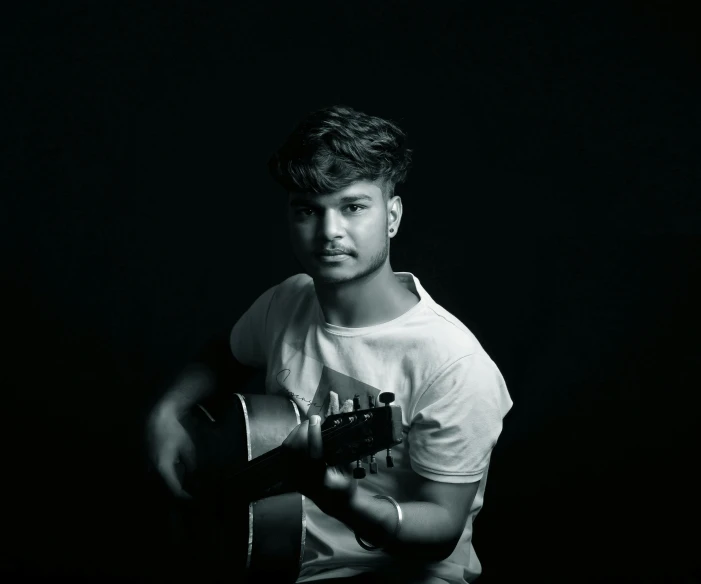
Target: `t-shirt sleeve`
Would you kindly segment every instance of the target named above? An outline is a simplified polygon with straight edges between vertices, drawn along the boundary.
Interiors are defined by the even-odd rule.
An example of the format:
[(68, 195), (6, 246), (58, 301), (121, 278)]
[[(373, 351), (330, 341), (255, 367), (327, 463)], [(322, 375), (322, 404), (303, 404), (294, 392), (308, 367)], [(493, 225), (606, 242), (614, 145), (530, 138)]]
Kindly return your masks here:
[(477, 353), (462, 357), (442, 369), (429, 384), (414, 407), (408, 437), (411, 466), (416, 473), (429, 479), (441, 482), (466, 483), (479, 481), (487, 467), (493, 449), (502, 430), (502, 421), (512, 404), (504, 379), (496, 366), (487, 355)]
[(279, 285), (275, 285), (260, 295), (239, 319), (232, 328), (230, 335), (230, 347), (234, 357), (243, 364), (253, 367), (264, 367), (267, 361), (267, 340), (269, 333), (269, 317), (275, 295)]

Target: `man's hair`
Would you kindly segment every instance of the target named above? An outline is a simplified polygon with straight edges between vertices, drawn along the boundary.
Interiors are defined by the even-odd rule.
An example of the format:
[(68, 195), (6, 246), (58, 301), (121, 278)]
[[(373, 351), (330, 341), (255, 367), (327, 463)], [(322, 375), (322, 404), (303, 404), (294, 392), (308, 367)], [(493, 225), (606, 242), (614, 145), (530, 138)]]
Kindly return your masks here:
[(311, 112), (297, 126), (281, 147), (272, 155), (268, 163), (269, 170), (274, 180), (289, 192), (322, 194), (339, 191), (360, 180), (377, 181), (382, 185), (383, 196), (387, 201), (394, 193), (395, 185), (405, 181), (411, 164), (412, 150), (407, 147), (407, 136), (395, 123), (357, 111), (349, 107), (336, 105)]

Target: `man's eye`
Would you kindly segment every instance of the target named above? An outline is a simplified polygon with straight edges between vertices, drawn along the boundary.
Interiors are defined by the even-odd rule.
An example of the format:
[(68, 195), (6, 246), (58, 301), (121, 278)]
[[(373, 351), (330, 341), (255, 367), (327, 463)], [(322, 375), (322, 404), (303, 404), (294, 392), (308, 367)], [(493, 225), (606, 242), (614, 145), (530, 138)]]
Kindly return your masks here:
[[(299, 216), (308, 217), (315, 213), (315, 210), (310, 208), (300, 207), (294, 212)], [(362, 205), (350, 204), (345, 208), (349, 209), (352, 214), (355, 214), (362, 210), (366, 208), (366, 207)]]

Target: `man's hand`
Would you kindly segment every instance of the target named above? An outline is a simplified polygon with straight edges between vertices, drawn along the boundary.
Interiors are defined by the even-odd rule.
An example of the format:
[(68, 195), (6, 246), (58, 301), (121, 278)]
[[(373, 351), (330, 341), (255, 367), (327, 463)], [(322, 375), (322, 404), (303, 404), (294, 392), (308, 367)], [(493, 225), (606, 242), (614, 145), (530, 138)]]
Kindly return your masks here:
[(195, 448), (191, 438), (172, 410), (164, 407), (156, 409), (152, 412), (147, 425), (147, 438), (149, 457), (152, 463), (161, 476), (172, 493), (179, 498), (190, 499), (191, 495), (183, 489), (175, 468), (177, 460), (181, 460), (188, 470), (193, 470), (195, 465)]
[(323, 447), (319, 415), (313, 415), (310, 419), (299, 424), (286, 438), (282, 446), (288, 450), (293, 463), (291, 480), (299, 492), (308, 497), (324, 512), (335, 517), (348, 510), (357, 490), (357, 482), (352, 475), (352, 463), (336, 466), (328, 466), (323, 459)]

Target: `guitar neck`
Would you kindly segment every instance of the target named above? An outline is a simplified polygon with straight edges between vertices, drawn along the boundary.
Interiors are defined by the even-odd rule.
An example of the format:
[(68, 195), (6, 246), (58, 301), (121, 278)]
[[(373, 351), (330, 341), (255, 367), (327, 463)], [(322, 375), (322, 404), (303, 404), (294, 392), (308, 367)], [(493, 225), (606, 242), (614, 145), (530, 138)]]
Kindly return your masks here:
[(240, 493), (250, 502), (261, 498), (294, 490), (287, 479), (290, 475), (291, 462), (281, 446), (279, 446), (233, 470), (223, 471), (219, 479), (221, 488), (230, 492)]
[[(211, 451), (218, 452), (210, 465), (204, 464), (196, 470), (191, 489), (185, 488), (189, 492), (196, 491), (206, 496), (206, 492), (222, 494), (225, 498), (234, 493), (250, 501), (297, 490), (291, 484), (299, 469), (295, 468), (295, 460), (288, 449), (280, 445), (249, 461), (231, 466), (229, 455), (213, 445)], [(349, 463), (400, 443), (402, 439), (401, 408), (394, 406), (348, 412), (328, 416), (321, 428), (323, 459), (330, 466)], [(220, 440), (222, 435), (211, 435), (208, 440)], [(227, 428), (226, 420), (221, 427)]]

